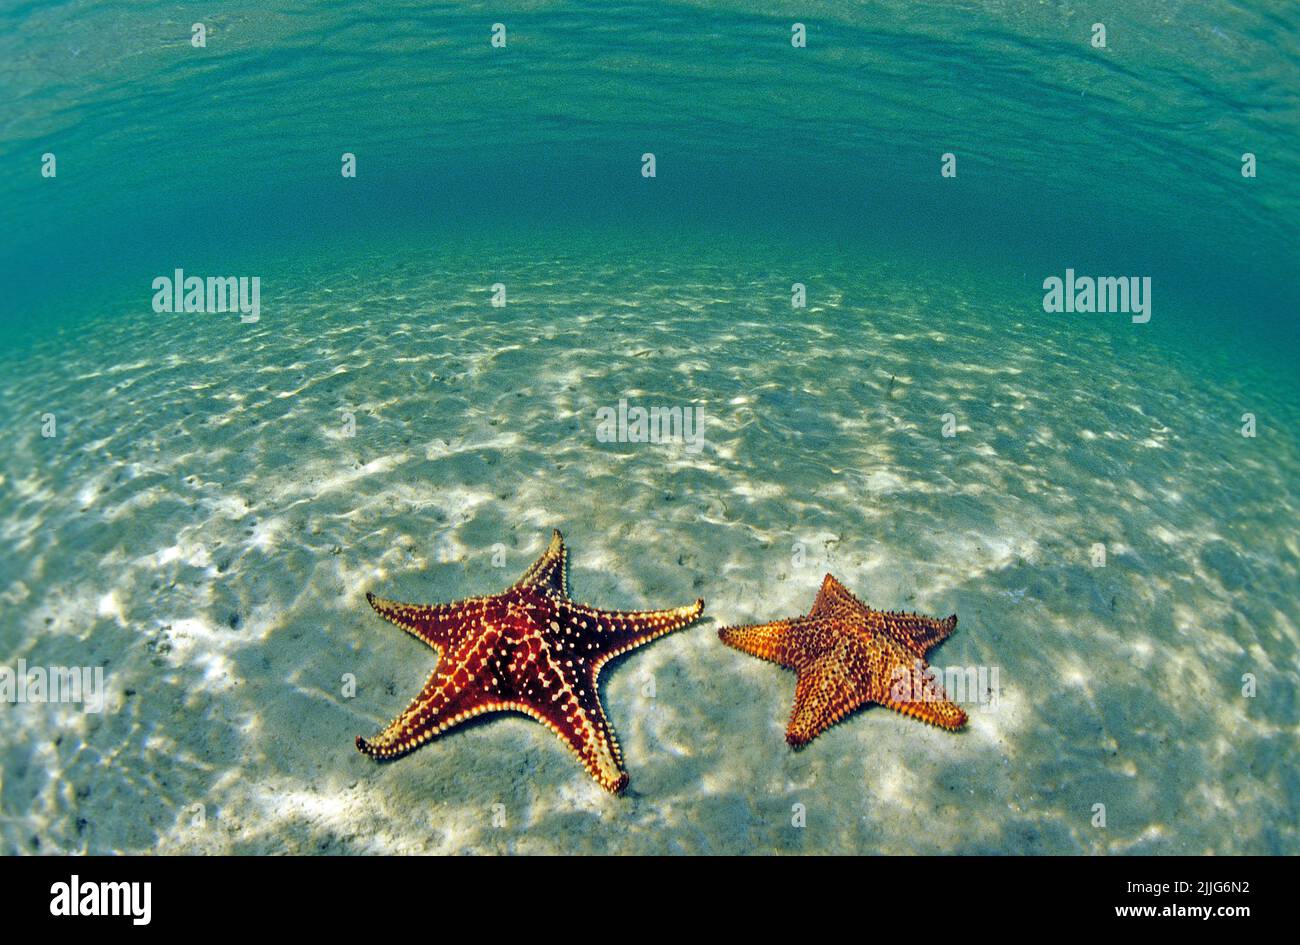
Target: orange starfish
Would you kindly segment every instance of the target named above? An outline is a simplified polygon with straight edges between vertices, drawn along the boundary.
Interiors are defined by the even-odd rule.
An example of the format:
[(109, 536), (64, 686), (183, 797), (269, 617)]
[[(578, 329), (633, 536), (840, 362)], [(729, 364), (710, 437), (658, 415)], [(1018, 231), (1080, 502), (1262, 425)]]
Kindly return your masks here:
[(377, 760), (394, 760), (471, 718), (487, 712), (521, 711), (547, 726), (567, 744), (597, 782), (614, 793), (622, 792), (628, 781), (617, 742), (599, 701), (596, 677), (608, 660), (692, 622), (703, 610), (703, 601), (669, 610), (638, 612), (604, 611), (571, 601), (568, 593), (567, 550), (557, 529), (545, 553), (504, 593), (441, 605), (401, 604), (367, 594), (367, 600), (380, 615), (432, 647), (440, 655), (437, 668), (410, 706), (373, 739), (356, 738), (357, 749)]
[(942, 621), (914, 614), (877, 611), (865, 606), (831, 575), (827, 573), (809, 616), (764, 624), (722, 628), (718, 634), (726, 645), (797, 671), (795, 703), (785, 737), (792, 746), (801, 747), (855, 709), (867, 703), (877, 703), (946, 729), (958, 729), (968, 721), (965, 712), (948, 699), (923, 659), (927, 651), (951, 634), (958, 620), (955, 614)]

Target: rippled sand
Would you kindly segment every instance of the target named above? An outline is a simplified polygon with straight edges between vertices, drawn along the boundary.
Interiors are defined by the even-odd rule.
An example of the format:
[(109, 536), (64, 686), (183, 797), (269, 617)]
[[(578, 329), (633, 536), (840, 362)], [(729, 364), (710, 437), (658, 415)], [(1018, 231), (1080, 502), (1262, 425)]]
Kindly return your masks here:
[[(153, 315), (148, 297), (3, 355), (0, 473), (0, 638), (8, 664), (104, 666), (110, 710), (97, 716), (72, 705), (0, 705), (4, 851), (321, 852), (1297, 852), (1297, 588), (1296, 380), (1245, 365), (1229, 371), (1150, 341), (1121, 317), (1044, 316), (1035, 285), (945, 284), (886, 265), (725, 261), (725, 256), (588, 254), (558, 259), (520, 244), (494, 254), (432, 250), (311, 268), (263, 287), (263, 318)], [(706, 619), (623, 659), (604, 674), (604, 700), (632, 777), (627, 797), (606, 796), (546, 729), (520, 716), (474, 724), (396, 763), (377, 767), (352, 747), (402, 709), (434, 666), (434, 654), (371, 614), (363, 593), (432, 602), (502, 589), (542, 550), (553, 526), (567, 535), (574, 597), (605, 608), (664, 607), (706, 598)], [(716, 627), (804, 613), (828, 570), (876, 607), (960, 615), (958, 631), (930, 657), (936, 665), (997, 667), (1002, 693), (996, 705), (969, 705), (970, 728), (954, 736), (877, 707), (855, 714), (796, 754), (781, 737), (793, 697), (794, 675), (721, 646)], [(595, 412), (622, 399), (644, 405), (704, 407), (707, 447), (597, 442)], [(790, 282), (808, 284), (809, 308), (791, 312)], [(1244, 411), (1258, 415), (1259, 437), (1239, 435)], [(495, 281), (508, 286), (505, 309), (488, 304)], [(1089, 562), (1094, 541), (1108, 545), (1104, 569)], [(39, 436), (44, 413), (56, 415), (58, 436)], [(1255, 699), (1240, 694), (1246, 673), (1259, 681)]]

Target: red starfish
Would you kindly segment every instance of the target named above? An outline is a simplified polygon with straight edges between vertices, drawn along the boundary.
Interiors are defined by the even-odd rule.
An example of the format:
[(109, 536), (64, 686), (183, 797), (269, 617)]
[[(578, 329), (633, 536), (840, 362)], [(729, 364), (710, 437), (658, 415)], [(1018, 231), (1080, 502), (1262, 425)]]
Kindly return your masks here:
[(438, 605), (411, 605), (385, 600), (368, 593), (367, 600), (380, 615), (426, 643), (440, 654), (437, 668), (409, 707), (373, 739), (356, 738), (357, 748), (378, 761), (398, 758), (471, 718), (491, 711), (521, 711), (547, 726), (571, 747), (590, 774), (607, 790), (621, 793), (628, 781), (617, 742), (599, 701), (596, 677), (608, 660), (692, 622), (702, 611), (704, 602), (664, 611), (628, 612), (598, 610), (572, 601), (568, 596), (567, 551), (557, 529), (545, 553), (504, 593)]
[(855, 709), (867, 703), (878, 703), (946, 729), (959, 729), (968, 721), (965, 712), (949, 700), (922, 659), (928, 651), (952, 633), (958, 619), (955, 614), (941, 621), (915, 614), (875, 611), (862, 603), (828, 573), (808, 616), (758, 625), (721, 628), (718, 635), (726, 645), (797, 671), (795, 703), (785, 738), (794, 747), (802, 746)]

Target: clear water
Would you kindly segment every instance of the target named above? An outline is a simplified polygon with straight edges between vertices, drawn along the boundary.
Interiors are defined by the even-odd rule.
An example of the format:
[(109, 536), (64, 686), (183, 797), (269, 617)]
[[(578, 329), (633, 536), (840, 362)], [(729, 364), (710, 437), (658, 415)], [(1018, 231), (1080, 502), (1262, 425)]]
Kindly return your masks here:
[[(159, 3), (0, 7), (3, 318), (0, 322), (0, 660), (104, 667), (108, 708), (0, 702), (0, 831), (6, 851), (400, 851), (1297, 853), (1297, 590), (1300, 580), (1296, 260), (1300, 181), (1296, 6), (1257, 4), (818, 4), (756, 16), (738, 4), (442, 5), (222, 4), (202, 50), (188, 44), (193, 15)], [(605, 673), (604, 700), (632, 777), (627, 797), (604, 795), (549, 732), (527, 719), (497, 717), (379, 768), (352, 748), (401, 709), (433, 667), (433, 655), (372, 615), (363, 592), (431, 602), (501, 589), (540, 552), (553, 526), (569, 539), (575, 596), (611, 609), (706, 601), (706, 620), (631, 655)], [(875, 606), (961, 617), (933, 663), (998, 668), (1002, 696), (954, 736), (877, 707), (855, 714), (796, 754), (782, 740), (794, 676), (721, 646), (716, 627), (804, 613), (828, 570)], [(174, 271), (261, 277), (261, 319), (153, 312), (151, 281)], [(1152, 277), (1152, 318), (1043, 312), (1043, 278), (1065, 272)], [(619, 402), (703, 407), (706, 448), (597, 441), (596, 410)], [(793, 21), (808, 24), (808, 48), (790, 47)], [(357, 179), (339, 175), (343, 151), (358, 155)], [(1107, 24), (1108, 49), (1088, 44), (1096, 20)], [(808, 308), (791, 308), (791, 283), (807, 285)], [(945, 151), (958, 155), (958, 177), (939, 176)], [(1258, 177), (1240, 175), (1245, 151), (1258, 155)], [(39, 175), (44, 152), (57, 155), (57, 178)], [(657, 177), (641, 177), (642, 153), (656, 154)], [(506, 49), (488, 43), (497, 21), (507, 24)]]

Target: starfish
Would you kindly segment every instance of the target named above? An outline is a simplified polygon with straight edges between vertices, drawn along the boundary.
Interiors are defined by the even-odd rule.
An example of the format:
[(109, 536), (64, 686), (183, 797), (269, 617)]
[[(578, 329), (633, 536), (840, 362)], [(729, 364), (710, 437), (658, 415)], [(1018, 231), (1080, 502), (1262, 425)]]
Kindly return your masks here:
[(356, 738), (357, 749), (379, 761), (398, 758), (478, 715), (501, 711), (520, 711), (547, 726), (569, 746), (593, 778), (611, 793), (620, 793), (628, 783), (621, 752), (598, 697), (597, 679), (602, 667), (613, 658), (693, 622), (703, 610), (703, 601), (669, 610), (633, 612), (605, 611), (575, 602), (568, 595), (567, 550), (557, 529), (547, 549), (516, 583), (502, 593), (439, 605), (407, 605), (366, 594), (368, 602), (381, 616), (426, 643), (440, 655), (437, 667), (410, 706), (373, 739)]
[(785, 737), (792, 746), (801, 747), (854, 710), (867, 703), (880, 704), (952, 731), (966, 724), (966, 713), (949, 700), (924, 661), (925, 653), (951, 634), (957, 622), (955, 614), (942, 621), (914, 614), (877, 611), (863, 604), (828, 573), (808, 616), (758, 625), (724, 627), (718, 632), (722, 641), (731, 647), (797, 671), (795, 703)]

